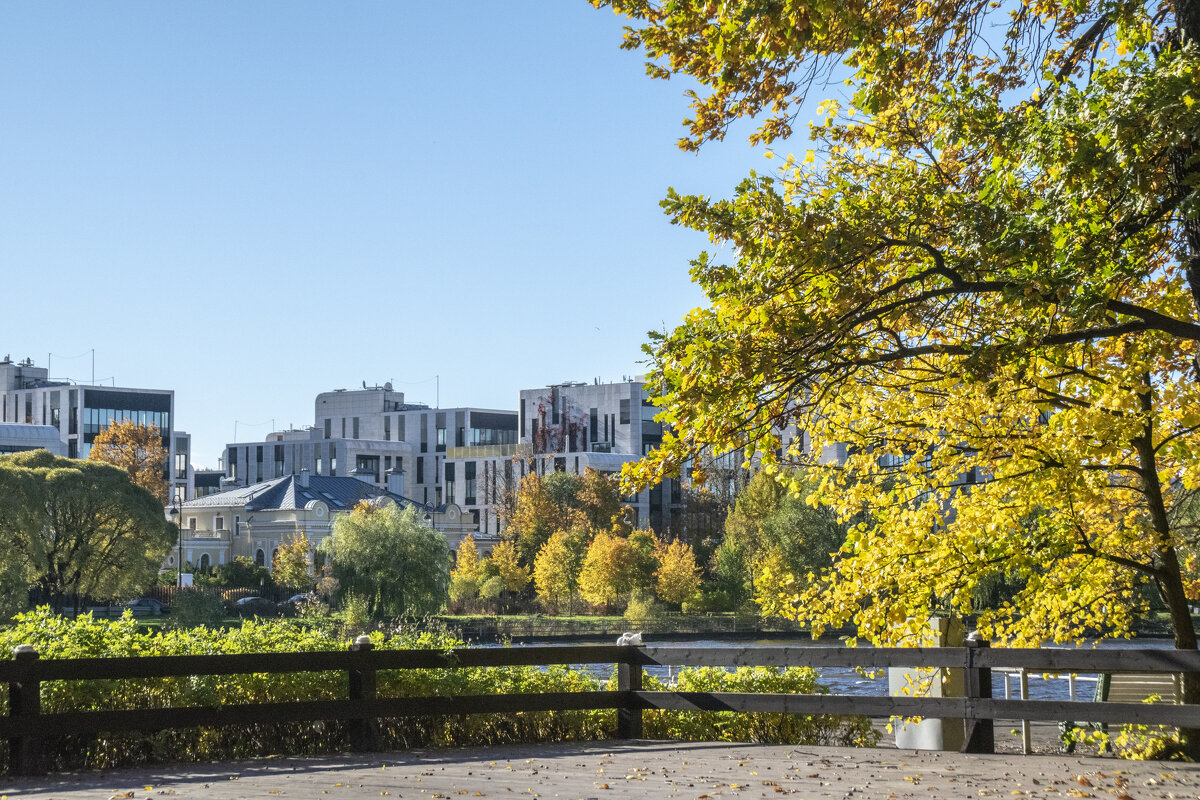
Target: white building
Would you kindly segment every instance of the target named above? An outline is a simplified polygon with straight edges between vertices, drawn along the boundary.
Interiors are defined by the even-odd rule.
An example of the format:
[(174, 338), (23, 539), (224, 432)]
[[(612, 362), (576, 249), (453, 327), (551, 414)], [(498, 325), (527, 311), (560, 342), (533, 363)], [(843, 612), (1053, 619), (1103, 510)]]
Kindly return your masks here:
[[(179, 542), (167, 556), (163, 566), (172, 570), (181, 562), (205, 573), (240, 556), (271, 569), (278, 546), (299, 534), (306, 535), (310, 545), (310, 560), (322, 541), (331, 533), (334, 519), (364, 501), (385, 505), (411, 505), (411, 500), (363, 480), (347, 477), (315, 476), (303, 472), (204, 496), (182, 503), (178, 509), (169, 509), (173, 520), (181, 526)], [(434, 509), (417, 506), (428, 525), (444, 534), (452, 550), (471, 532), (469, 518), (458, 508), (452, 505)], [(393, 487), (398, 476), (392, 475)]]
[(30, 359), (15, 363), (6, 355), (0, 363), (0, 423), (51, 427), (56, 432), (68, 458), (87, 458), (96, 435), (114, 421), (131, 420), (142, 426), (157, 426), (162, 436), (164, 449), (169, 453), (163, 474), (169, 485), (169, 496), (191, 497), (191, 469), (188, 463), (190, 437), (186, 433), (174, 430), (174, 392), (169, 390), (84, 385), (49, 379), (47, 368), (36, 367)]

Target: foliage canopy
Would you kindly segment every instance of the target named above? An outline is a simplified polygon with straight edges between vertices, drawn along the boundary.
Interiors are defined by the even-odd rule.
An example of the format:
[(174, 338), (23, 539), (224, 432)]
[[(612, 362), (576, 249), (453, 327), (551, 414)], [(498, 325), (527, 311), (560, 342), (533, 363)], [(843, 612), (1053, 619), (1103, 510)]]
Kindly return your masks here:
[(0, 456), (0, 538), (10, 563), (21, 567), (25, 586), (32, 585), (57, 604), (68, 595), (86, 595), (97, 599), (118, 598), (136, 593), (152, 583), (162, 561), (175, 539), (175, 528), (165, 520), (163, 507), (149, 491), (133, 484), (125, 471), (106, 463), (55, 457), (44, 449)]
[[(804, 108), (815, 147), (788, 157), (774, 175), (751, 174), (726, 201), (670, 193), (663, 205), (675, 222), (704, 232), (732, 252), (732, 265), (701, 254), (691, 271), (711, 303), (650, 343), (660, 404), (675, 433), (627, 477), (640, 484), (656, 481), (699, 454), (744, 448), (772, 470), (786, 463), (825, 468), (813, 500), (831, 505), (845, 521), (865, 513), (824, 578), (807, 587), (778, 574), (774, 608), (823, 626), (854, 621), (871, 641), (897, 641), (908, 623), (938, 611), (971, 612), (974, 587), (1009, 573), (1027, 577), (1013, 601), (981, 613), (980, 626), (991, 638), (1016, 642), (1075, 638), (1090, 630), (1127, 634), (1141, 602), (1140, 583), (1153, 583), (1172, 617), (1177, 647), (1196, 647), (1178, 552), (1196, 536), (1179, 511), (1200, 486), (1200, 383), (1198, 377), (1200, 242), (1197, 195), (1200, 155), (1200, 4), (1041, 0), (878, 4), (751, 0), (722, 3), (591, 0), (631, 18), (624, 47), (646, 51), (652, 77), (686, 74), (697, 80), (684, 150), (723, 136), (738, 118), (757, 118), (753, 141), (768, 144), (788, 137)], [(843, 65), (850, 77), (814, 107), (802, 105)], [(821, 453), (845, 445), (845, 462), (821, 464)], [(1200, 701), (1200, 681), (1191, 675), (1184, 692)]]

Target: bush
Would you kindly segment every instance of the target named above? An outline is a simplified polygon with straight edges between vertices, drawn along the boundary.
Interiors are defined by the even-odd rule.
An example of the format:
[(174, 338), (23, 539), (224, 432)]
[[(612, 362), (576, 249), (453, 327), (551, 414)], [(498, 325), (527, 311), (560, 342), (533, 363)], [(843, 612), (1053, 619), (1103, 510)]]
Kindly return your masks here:
[(192, 588), (185, 588), (175, 593), (168, 625), (172, 628), (188, 628), (202, 626), (214, 627), (220, 624), (225, 614), (224, 604), (220, 596)]
[[(868, 718), (859, 716), (805, 715), (774, 713), (647, 711), (644, 715), (644, 734), (646, 738), (670, 739), (686, 741), (720, 741), (808, 745), (875, 746), (880, 735)], [(788, 694), (825, 694), (829, 690), (818, 683), (818, 673), (810, 668), (793, 667), (780, 670), (764, 667), (743, 667), (731, 672), (721, 668), (705, 667), (680, 670), (674, 689), (681, 692), (783, 693)], [(661, 682), (647, 675), (643, 685), (648, 692), (665, 688)]]
[(630, 600), (625, 610), (624, 617), (628, 622), (639, 622), (657, 619), (663, 615), (663, 607), (652, 596), (636, 593)]
[[(93, 619), (89, 614), (70, 620), (42, 608), (17, 616), (15, 625), (0, 630), (0, 658), (11, 658), (12, 647), (26, 642), (35, 646), (43, 658), (142, 656), (236, 653), (343, 651), (348, 643), (331, 625), (310, 626), (294, 620), (246, 621), (232, 629), (176, 629), (156, 634), (144, 632), (130, 614), (114, 621)], [(43, 750), (50, 770), (95, 769), (178, 760), (229, 760), (276, 754), (317, 754), (337, 752), (346, 746), (349, 725), (338, 720), (245, 725), (97, 735), (66, 734), (46, 740)], [(44, 713), (75, 711), (276, 703), (341, 699), (346, 696), (345, 672), (333, 672), (45, 682), (41, 693)], [(383, 749), (605, 739), (615, 727), (614, 710), (480, 714), (379, 720), (378, 727)], [(874, 744), (875, 738), (866, 720), (765, 714), (646, 712), (646, 736), (664, 738), (827, 744)], [(382, 697), (598, 691), (601, 682), (589, 673), (558, 665), (543, 669), (536, 667), (475, 668), (383, 671), (378, 674), (378, 693)], [(681, 671), (678, 685), (684, 690), (797, 692), (822, 691), (812, 670), (699, 670)], [(377, 649), (451, 649), (464, 644), (440, 625), (417, 621), (386, 636), (378, 630), (370, 635)], [(7, 696), (0, 696), (0, 714), (7, 714)], [(5, 766), (6, 750), (0, 752), (0, 766)], [(648, 677), (647, 689), (660, 686)]]

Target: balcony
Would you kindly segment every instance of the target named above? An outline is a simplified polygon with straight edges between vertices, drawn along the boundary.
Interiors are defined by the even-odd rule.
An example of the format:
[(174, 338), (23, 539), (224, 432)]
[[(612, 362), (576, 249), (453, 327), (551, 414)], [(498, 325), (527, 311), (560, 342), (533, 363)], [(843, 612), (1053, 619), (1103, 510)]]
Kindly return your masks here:
[(529, 456), (533, 455), (532, 445), (528, 443), (511, 443), (509, 444), (469, 446), (448, 448), (446, 452), (446, 459), (471, 458), (486, 458)]

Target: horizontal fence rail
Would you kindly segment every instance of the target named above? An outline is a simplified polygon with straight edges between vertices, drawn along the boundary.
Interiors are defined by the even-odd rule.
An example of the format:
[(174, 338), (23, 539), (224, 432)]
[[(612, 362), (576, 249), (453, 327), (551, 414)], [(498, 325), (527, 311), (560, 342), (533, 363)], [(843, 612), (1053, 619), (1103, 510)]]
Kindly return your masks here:
[[(20, 775), (40, 773), (41, 740), (65, 732), (84, 734), (105, 732), (324, 720), (350, 721), (350, 746), (357, 750), (378, 749), (371, 722), (378, 718), (548, 711), (616, 709), (618, 738), (641, 738), (643, 710), (709, 711), (963, 719), (967, 734), (964, 751), (992, 752), (994, 719), (1140, 724), (1200, 728), (1200, 706), (1190, 705), (992, 699), (990, 670), (1015, 668), (1052, 673), (1200, 673), (1200, 651), (1145, 650), (992, 649), (977, 641), (959, 648), (679, 647), (596, 645), (428, 650), (375, 650), (364, 637), (344, 652), (321, 652), (61, 659), (41, 660), (29, 646), (16, 647), (13, 660), (0, 661), (0, 681), (9, 686), (9, 714), (0, 718), (0, 738), (9, 740), (10, 771)], [(334, 671), (347, 675), (345, 699), (236, 705), (41, 713), (42, 683), (50, 681), (110, 680)], [(643, 691), (643, 670), (650, 666), (771, 667), (948, 668), (964, 671), (965, 697), (939, 697)], [(380, 697), (376, 691), (379, 671), (563, 665), (616, 665), (618, 690), (457, 696)]]

